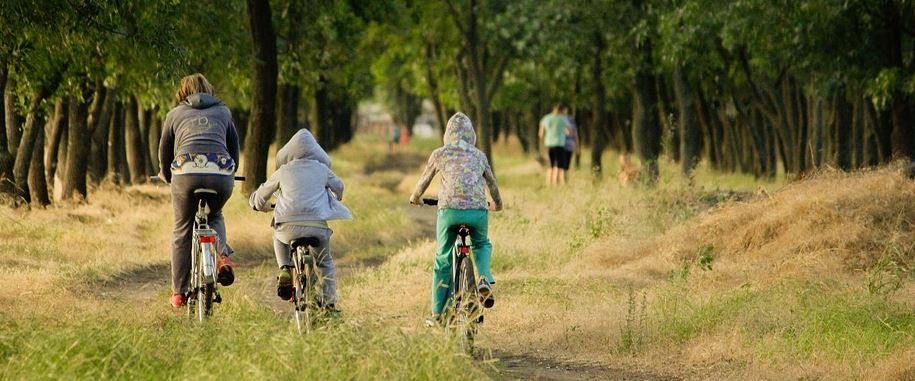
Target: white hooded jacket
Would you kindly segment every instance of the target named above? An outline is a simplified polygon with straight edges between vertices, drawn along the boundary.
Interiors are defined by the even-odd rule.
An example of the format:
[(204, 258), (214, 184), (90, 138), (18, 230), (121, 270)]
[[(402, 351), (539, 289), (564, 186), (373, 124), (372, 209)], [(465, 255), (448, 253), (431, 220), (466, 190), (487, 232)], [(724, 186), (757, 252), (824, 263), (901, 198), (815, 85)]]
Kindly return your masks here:
[(261, 211), (269, 210), (271, 196), (276, 193), (276, 206), (274, 210), (274, 219), (277, 224), (292, 222), (321, 221), (344, 219), (352, 219), (352, 213), (340, 202), (344, 189), (343, 182), (330, 169), (331, 160), (327, 153), (322, 149), (308, 130), (300, 129), (276, 155), (277, 171), (250, 196), (249, 203), (254, 209)]

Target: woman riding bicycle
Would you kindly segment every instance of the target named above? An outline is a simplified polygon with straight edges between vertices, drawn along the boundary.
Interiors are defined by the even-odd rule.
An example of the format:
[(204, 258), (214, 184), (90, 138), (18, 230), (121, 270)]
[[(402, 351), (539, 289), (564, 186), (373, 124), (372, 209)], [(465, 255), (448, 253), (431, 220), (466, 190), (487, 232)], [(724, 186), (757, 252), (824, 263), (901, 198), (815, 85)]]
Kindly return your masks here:
[(430, 184), (435, 174), (441, 172), (441, 184), (438, 197), (437, 244), (432, 286), (432, 317), (437, 320), (442, 312), (450, 293), (452, 266), (450, 253), (457, 233), (453, 226), (463, 224), (471, 229), (471, 234), (473, 258), (481, 277), (478, 289), (484, 300), (484, 306), (489, 307), (493, 305), (492, 285), (495, 281), (491, 273), (490, 264), (492, 245), (487, 236), (488, 226), (488, 212), (484, 183), (488, 186), (493, 202), (492, 211), (502, 210), (502, 201), (496, 181), (485, 154), (474, 146), (476, 137), (471, 121), (464, 113), (456, 113), (448, 121), (444, 136), (444, 145), (433, 152), (421, 177), (410, 199), (411, 203), (417, 205), (422, 203), (420, 198)]
[(232, 252), (226, 241), (226, 232), (222, 209), (232, 193), (234, 185), (233, 177), (239, 157), (238, 135), (229, 110), (214, 94), (214, 88), (202, 74), (197, 73), (182, 78), (175, 95), (176, 105), (166, 116), (160, 141), (159, 152), (160, 178), (170, 183), (175, 224), (173, 236), (171, 265), (173, 294), (170, 299), (171, 305), (177, 308), (185, 305), (189, 282), (189, 270), (191, 262), (191, 243), (194, 218), (197, 208), (194, 190), (202, 188), (213, 190), (216, 194), (206, 199), (209, 207), (208, 223), (217, 233), (220, 241), (217, 280), (223, 287), (234, 283), (233, 263), (229, 258)]

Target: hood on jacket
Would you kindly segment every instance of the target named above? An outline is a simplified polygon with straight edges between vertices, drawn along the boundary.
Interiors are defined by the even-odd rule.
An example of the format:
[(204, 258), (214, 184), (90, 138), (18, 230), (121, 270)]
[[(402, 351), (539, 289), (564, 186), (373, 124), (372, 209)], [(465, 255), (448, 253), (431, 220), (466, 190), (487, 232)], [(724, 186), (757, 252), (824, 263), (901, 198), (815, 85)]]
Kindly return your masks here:
[(331, 168), (331, 159), (329, 156), (317, 142), (309, 130), (302, 128), (277, 152), (276, 159), (276, 166), (277, 168), (291, 161), (299, 159), (315, 160)]
[(214, 96), (210, 94), (204, 93), (196, 93), (188, 96), (184, 102), (184, 104), (196, 109), (205, 109), (222, 103), (219, 99)]
[(460, 112), (456, 113), (448, 120), (443, 139), (445, 145), (452, 144), (458, 144), (462, 141), (472, 146), (475, 146), (476, 136), (471, 120), (464, 114)]

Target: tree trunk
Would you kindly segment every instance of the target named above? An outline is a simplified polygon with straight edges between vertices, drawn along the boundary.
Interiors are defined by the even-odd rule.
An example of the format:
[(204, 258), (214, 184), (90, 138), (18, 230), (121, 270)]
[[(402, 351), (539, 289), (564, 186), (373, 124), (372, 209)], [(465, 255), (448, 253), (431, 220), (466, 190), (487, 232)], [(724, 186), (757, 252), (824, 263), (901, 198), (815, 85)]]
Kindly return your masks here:
[(277, 123), (275, 142), (277, 149), (281, 148), (295, 134), (298, 129), (297, 123), (298, 109), (300, 101), (301, 89), (296, 85), (285, 84), (280, 86), (278, 93), (279, 97), (277, 101), (278, 106)]
[(116, 184), (125, 183), (129, 175), (129, 171), (124, 170), (126, 163), (126, 156), (124, 144), (124, 127), (123, 123), (124, 111), (124, 107), (122, 102), (116, 102), (113, 107), (109, 126), (107, 146), (107, 175), (111, 182)]
[(67, 103), (62, 99), (58, 99), (55, 103), (52, 117), (48, 126), (49, 130), (49, 139), (47, 149), (42, 148), (44, 155), (44, 161), (43, 166), (47, 174), (47, 186), (53, 189), (55, 176), (58, 168), (59, 159), (58, 154), (64, 132), (67, 128)]
[(39, 106), (45, 96), (39, 91), (35, 91), (31, 97), (22, 137), (19, 140), (19, 145), (13, 170), (17, 195), (28, 202), (30, 202), (30, 193), (28, 187), (27, 179), (36, 140), (43, 131), (39, 115)]
[(439, 130), (440, 136), (444, 136), (444, 130), (448, 119), (439, 92), (438, 83), (433, 72), (433, 62), (435, 62), (435, 47), (433, 43), (429, 41), (426, 41), (425, 48), (425, 74), (427, 83), (429, 87), (430, 95), (435, 109)]
[(154, 106), (152, 110), (150, 110), (150, 117), (147, 137), (148, 149), (148, 154), (150, 166), (150, 174), (158, 174), (160, 171), (158, 160), (158, 151), (161, 134), (161, 120), (158, 116), (158, 106)]
[(610, 138), (608, 128), (606, 106), (607, 100), (606, 98), (607, 94), (603, 80), (604, 76), (603, 69), (603, 57), (606, 46), (606, 41), (602, 31), (593, 31), (591, 34), (591, 43), (593, 50), (592, 55), (593, 61), (591, 66), (592, 104), (591, 129), (594, 134), (594, 141), (591, 152), (592, 173), (595, 178), (600, 178), (602, 175), (602, 155), (607, 145)]
[(16, 81), (7, 75), (6, 84), (4, 91), (4, 113), (8, 150), (12, 153), (17, 153), (19, 149), (20, 136), (19, 123), (20, 123), (16, 108), (15, 99)]
[(329, 90), (328, 88), (329, 84), (323, 75), (319, 79), (318, 87), (315, 92), (312, 106), (310, 108), (310, 124), (317, 141), (324, 149), (328, 149), (333, 144), (334, 138), (334, 131), (329, 113), (331, 108)]
[(851, 155), (852, 134), (851, 117), (851, 106), (847, 100), (845, 89), (843, 85), (837, 92), (835, 98), (835, 128), (837, 135), (837, 166), (844, 170), (848, 170), (852, 168)]
[[(5, 193), (11, 193), (13, 189), (12, 185), (13, 177), (13, 173), (14, 157), (10, 148), (8, 137), (6, 102), (0, 100), (0, 131), (0, 192)], [(8, 66), (5, 62), (0, 62), (0, 89), (0, 93), (5, 94), (6, 90), (8, 74)]]
[(44, 156), (44, 134), (38, 134), (32, 154), (27, 183), (30, 193), (31, 204), (43, 207), (49, 205), (50, 201), (47, 184), (45, 170), (43, 162)]
[(157, 156), (151, 156), (149, 151), (150, 145), (150, 130), (153, 117), (153, 113), (142, 105), (138, 103), (138, 121), (140, 133), (141, 146), (139, 147), (140, 153), (143, 157), (145, 177), (144, 178), (144, 182), (147, 176), (151, 176), (157, 173), (154, 169), (152, 161), (157, 161)]
[(146, 165), (145, 161), (146, 153), (146, 149), (141, 138), (142, 134), (138, 121), (138, 113), (139, 107), (135, 97), (131, 94), (125, 107), (125, 146), (131, 184), (137, 184), (145, 182), (146, 174)]
[(811, 156), (812, 156), (813, 165), (818, 168), (822, 167), (824, 156), (824, 137), (825, 127), (824, 102), (822, 98), (819, 94), (814, 94), (812, 102), (813, 111), (811, 116), (813, 129), (813, 140)]
[(640, 61), (640, 66), (637, 70), (633, 90), (633, 109), (632, 124), (634, 144), (637, 152), (642, 160), (643, 169), (642, 173), (649, 184), (653, 184), (657, 181), (659, 174), (658, 158), (661, 146), (661, 129), (657, 117), (657, 109), (656, 78), (650, 71), (652, 55), (652, 49), (651, 42), (646, 40), (639, 49)]
[(673, 79), (675, 92), (678, 104), (680, 128), (681, 169), (684, 175), (691, 178), (693, 171), (701, 158), (702, 146), (702, 132), (698, 122), (692, 92), (688, 82), (684, 65), (676, 65), (673, 74)]
[(247, 0), (249, 19), (253, 42), (255, 63), (255, 73), (252, 85), (252, 109), (244, 151), (244, 172), (246, 180), (242, 189), (247, 193), (254, 191), (258, 185), (266, 180), (267, 156), (272, 137), (275, 132), (276, 120), (277, 61), (276, 38), (274, 32), (269, 0)]
[(87, 187), (87, 177), (89, 146), (90, 138), (87, 124), (88, 112), (88, 105), (71, 96), (69, 103), (68, 127), (68, 147), (66, 167), (64, 174), (62, 188), (62, 199), (72, 199), (77, 193), (83, 200), (88, 196)]
[(111, 128), (111, 122), (115, 117), (117, 110), (115, 110), (116, 100), (116, 89), (113, 88), (106, 91), (106, 95), (102, 109), (93, 131), (91, 140), (89, 173), (92, 181), (97, 184), (103, 181), (106, 177), (108, 149), (108, 139)]

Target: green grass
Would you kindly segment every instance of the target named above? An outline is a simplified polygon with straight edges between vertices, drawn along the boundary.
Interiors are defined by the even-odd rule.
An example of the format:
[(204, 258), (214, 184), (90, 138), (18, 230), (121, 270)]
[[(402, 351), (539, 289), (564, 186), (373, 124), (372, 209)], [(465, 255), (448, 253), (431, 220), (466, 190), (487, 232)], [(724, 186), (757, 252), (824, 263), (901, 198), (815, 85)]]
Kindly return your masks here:
[(405, 333), (396, 328), (361, 322), (329, 323), (303, 337), (298, 335), (289, 320), (277, 316), (274, 312), (243, 303), (226, 304), (212, 321), (202, 325), (173, 314), (154, 314), (151, 319), (87, 316), (62, 321), (20, 320), (0, 322), (0, 379), (227, 379), (461, 379), (485, 377), (465, 356), (458, 356), (446, 337), (436, 331)]
[(775, 286), (760, 288), (747, 285), (729, 291), (702, 296), (692, 296), (686, 287), (672, 285), (660, 291), (651, 308), (652, 325), (648, 329), (654, 336), (654, 345), (662, 347), (670, 343), (683, 344), (705, 335), (713, 338), (733, 330), (740, 332), (745, 346), (752, 349), (762, 358), (804, 360), (825, 356), (834, 360), (862, 362), (891, 355), (897, 350), (915, 345), (915, 316), (907, 307), (869, 294), (862, 288), (853, 288), (840, 284), (827, 284), (804, 281), (785, 281)]

